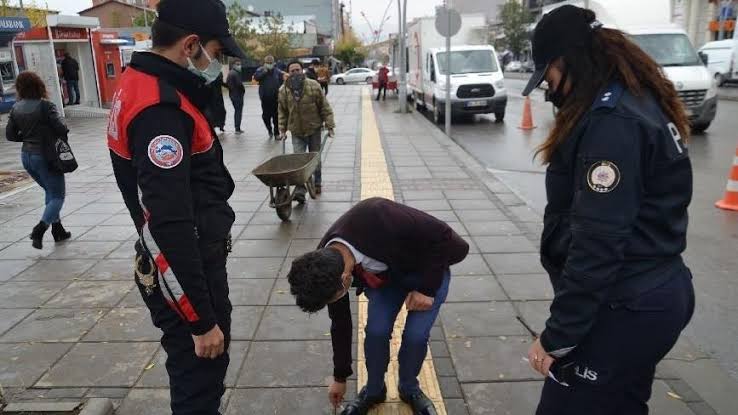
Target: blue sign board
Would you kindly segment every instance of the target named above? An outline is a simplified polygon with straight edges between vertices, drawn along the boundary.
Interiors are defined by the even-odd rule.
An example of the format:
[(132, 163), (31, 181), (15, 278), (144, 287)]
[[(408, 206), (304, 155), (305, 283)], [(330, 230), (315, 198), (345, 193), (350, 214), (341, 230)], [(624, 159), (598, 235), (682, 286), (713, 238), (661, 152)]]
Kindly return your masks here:
[(31, 29), (31, 24), (28, 18), (16, 17), (0, 17), (0, 33), (15, 33), (27, 31)]

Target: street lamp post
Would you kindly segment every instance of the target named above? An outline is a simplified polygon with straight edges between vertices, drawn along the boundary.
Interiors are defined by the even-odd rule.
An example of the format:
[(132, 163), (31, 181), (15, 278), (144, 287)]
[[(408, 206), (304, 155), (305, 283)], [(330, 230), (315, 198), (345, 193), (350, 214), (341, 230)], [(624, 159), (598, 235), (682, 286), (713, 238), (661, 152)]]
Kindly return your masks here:
[(399, 61), (400, 65), (399, 92), (400, 113), (407, 113), (407, 93), (406, 86), (407, 88), (406, 75), (406, 48), (405, 43), (407, 32), (406, 12), (407, 8), (407, 0), (398, 0), (398, 10), (399, 26), (398, 30), (399, 34)]

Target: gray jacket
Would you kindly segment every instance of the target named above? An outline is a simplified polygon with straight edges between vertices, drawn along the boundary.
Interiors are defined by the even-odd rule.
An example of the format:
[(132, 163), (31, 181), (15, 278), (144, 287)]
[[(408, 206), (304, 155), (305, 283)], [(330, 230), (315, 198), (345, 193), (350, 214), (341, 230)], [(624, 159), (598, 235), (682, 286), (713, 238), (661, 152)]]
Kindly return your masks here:
[(6, 136), (9, 141), (23, 142), (22, 151), (31, 153), (44, 154), (44, 141), (66, 136), (69, 130), (54, 103), (46, 100), (20, 100), (12, 107), (6, 128)]

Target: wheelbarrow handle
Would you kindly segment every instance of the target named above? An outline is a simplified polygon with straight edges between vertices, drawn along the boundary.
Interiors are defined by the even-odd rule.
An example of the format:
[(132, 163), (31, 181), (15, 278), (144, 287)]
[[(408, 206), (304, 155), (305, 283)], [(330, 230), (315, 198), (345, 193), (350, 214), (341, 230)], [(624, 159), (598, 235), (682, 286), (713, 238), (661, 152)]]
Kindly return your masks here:
[[(321, 158), (322, 156), (322, 152), (328, 139), (330, 135), (328, 131), (327, 130), (322, 139), (320, 148), (319, 153), (321, 153)], [(281, 140), (282, 142), (282, 155), (286, 154), (286, 143), (287, 139), (286, 138)]]

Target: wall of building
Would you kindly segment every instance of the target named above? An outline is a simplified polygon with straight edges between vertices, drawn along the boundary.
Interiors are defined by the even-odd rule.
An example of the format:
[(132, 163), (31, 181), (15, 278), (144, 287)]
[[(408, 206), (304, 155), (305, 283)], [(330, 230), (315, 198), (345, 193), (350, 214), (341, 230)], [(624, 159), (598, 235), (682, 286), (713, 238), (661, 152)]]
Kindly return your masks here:
[(453, 8), (460, 12), (461, 14), (480, 13), (485, 14), (487, 21), (493, 23), (497, 22), (499, 7), (506, 3), (507, 0), (453, 0)]
[(100, 20), (101, 27), (108, 28), (131, 27), (133, 20), (142, 14), (142, 10), (131, 7), (115, 2), (109, 2), (95, 8), (79, 14), (83, 16), (96, 17)]

